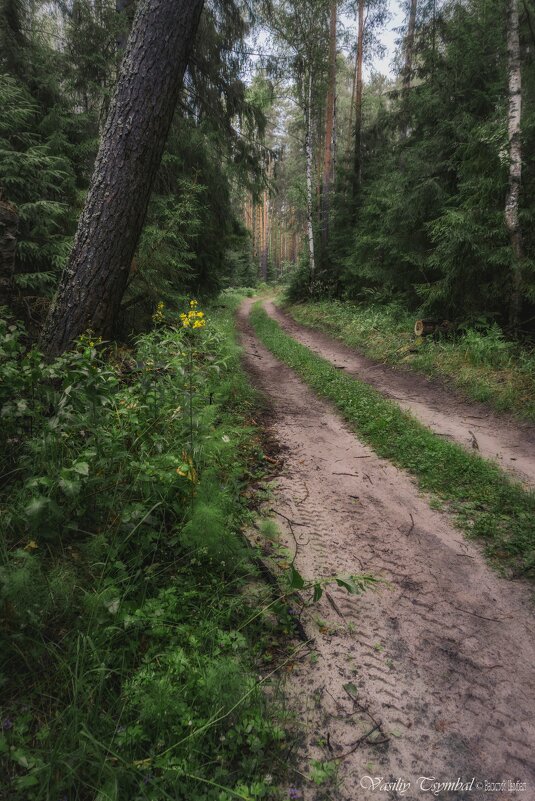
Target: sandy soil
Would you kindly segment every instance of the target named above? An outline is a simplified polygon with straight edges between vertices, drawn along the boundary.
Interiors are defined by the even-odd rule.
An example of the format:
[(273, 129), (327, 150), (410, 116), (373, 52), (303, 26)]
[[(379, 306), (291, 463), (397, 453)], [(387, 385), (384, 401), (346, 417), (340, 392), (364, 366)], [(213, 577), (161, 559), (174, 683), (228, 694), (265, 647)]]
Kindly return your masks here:
[[(246, 320), (252, 301), (247, 301), (239, 313), (245, 364), (257, 386), (268, 398), (270, 432), (280, 446), (283, 464), (270, 505), (288, 548), (297, 549), (296, 565), (305, 577), (372, 572), (386, 581), (379, 589), (356, 598), (334, 587), (303, 620), (307, 632), (315, 641), (317, 657), (300, 660), (288, 679), (290, 697), (307, 733), (297, 755), (297, 769), (310, 774), (310, 759), (325, 761), (339, 755), (339, 783), (334, 789), (304, 784), (304, 800), (363, 801), (370, 799), (480, 799), (505, 795), (477, 790), (478, 783), (520, 781), (528, 787), (513, 796), (535, 800), (535, 632), (532, 592), (525, 584), (500, 578), (489, 568), (475, 544), (465, 541), (443, 512), (433, 511), (409, 477), (362, 445), (328, 404), (318, 399), (290, 370), (275, 359), (255, 338)], [(419, 776), (444, 781), (474, 782), (470, 791), (432, 793), (418, 788)], [(372, 790), (368, 776), (398, 783), (396, 789)], [(411, 783), (404, 792), (398, 780)]]
[(322, 333), (301, 325), (285, 314), (270, 300), (263, 304), (267, 312), (293, 337), (316, 353), (376, 388), (384, 395), (394, 400), (404, 409), (409, 411), (425, 425), (441, 436), (451, 439), (469, 449), (477, 448), (482, 456), (496, 460), (500, 466), (529, 486), (535, 487), (535, 428), (527, 423), (522, 423), (494, 413), (483, 405), (467, 401), (438, 382), (414, 372), (397, 370), (388, 366), (376, 363), (334, 339)]

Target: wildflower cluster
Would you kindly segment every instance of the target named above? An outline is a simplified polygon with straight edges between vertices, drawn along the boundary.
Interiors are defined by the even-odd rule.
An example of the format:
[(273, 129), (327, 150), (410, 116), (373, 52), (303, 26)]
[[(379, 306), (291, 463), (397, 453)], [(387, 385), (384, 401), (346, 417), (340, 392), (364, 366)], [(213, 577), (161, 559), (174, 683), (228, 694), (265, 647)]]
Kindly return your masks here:
[(156, 309), (152, 316), (152, 320), (156, 323), (160, 323), (164, 321), (164, 311), (165, 305), (163, 301), (160, 301), (157, 305)]
[(183, 312), (180, 316), (181, 321), (184, 328), (200, 329), (205, 327), (206, 323), (204, 312), (197, 310), (198, 302), (195, 300), (190, 300), (190, 309), (187, 314)]
[(101, 344), (102, 344), (102, 336), (95, 336), (91, 330), (89, 330), (84, 334), (80, 335), (78, 341), (80, 345), (84, 348), (86, 347), (93, 348)]

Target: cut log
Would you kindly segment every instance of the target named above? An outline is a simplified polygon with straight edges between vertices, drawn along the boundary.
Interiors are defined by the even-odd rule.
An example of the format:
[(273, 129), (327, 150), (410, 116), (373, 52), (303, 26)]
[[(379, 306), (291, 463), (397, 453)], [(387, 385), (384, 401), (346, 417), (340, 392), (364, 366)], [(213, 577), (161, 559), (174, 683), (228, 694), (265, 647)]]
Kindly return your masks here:
[(439, 332), (449, 332), (452, 328), (452, 324), (446, 320), (441, 321), (428, 319), (420, 319), (415, 322), (414, 330), (415, 335), (420, 337)]

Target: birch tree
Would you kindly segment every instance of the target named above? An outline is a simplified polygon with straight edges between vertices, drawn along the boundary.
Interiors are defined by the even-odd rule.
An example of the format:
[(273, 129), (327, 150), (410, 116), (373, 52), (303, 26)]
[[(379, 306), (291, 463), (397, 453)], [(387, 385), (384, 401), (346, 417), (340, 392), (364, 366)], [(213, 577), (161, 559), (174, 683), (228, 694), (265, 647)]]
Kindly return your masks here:
[(305, 121), (306, 125), (305, 134), (306, 179), (306, 197), (307, 219), (307, 234), (310, 273), (312, 278), (315, 272), (315, 253), (313, 219), (313, 181), (312, 176), (313, 164), (312, 141), (312, 72), (310, 68), (308, 74), (306, 95), (305, 111)]

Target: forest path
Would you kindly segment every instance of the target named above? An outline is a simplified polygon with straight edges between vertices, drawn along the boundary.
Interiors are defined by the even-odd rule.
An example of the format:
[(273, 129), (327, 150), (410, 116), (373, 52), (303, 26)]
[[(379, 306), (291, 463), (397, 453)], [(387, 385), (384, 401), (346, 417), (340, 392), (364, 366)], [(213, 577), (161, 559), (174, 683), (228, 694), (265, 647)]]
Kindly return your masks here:
[[(306, 732), (295, 762), (297, 769), (310, 775), (312, 758), (324, 762), (342, 753), (336, 790), (305, 784), (303, 796), (305, 800), (366, 801), (373, 798), (406, 799), (440, 798), (469, 799), (489, 798), (476, 788), (478, 782), (518, 780), (528, 784), (524, 797), (535, 797), (535, 627), (530, 587), (498, 577), (488, 566), (476, 544), (464, 540), (443, 512), (431, 509), (411, 478), (362, 444), (327, 403), (317, 398), (292, 370), (277, 360), (254, 336), (247, 319), (253, 300), (246, 300), (238, 317), (246, 369), (269, 403), (266, 425), (280, 449), (282, 463), (270, 504), (284, 543), (296, 556), (296, 567), (307, 578), (370, 572), (388, 582), (358, 598), (334, 588), (302, 619), (308, 635), (314, 638), (317, 658), (297, 662), (287, 681), (291, 704)], [(434, 777), (441, 781), (474, 781), (472, 791), (432, 795), (417, 788), (419, 776)], [(369, 789), (367, 776), (410, 782), (410, 789), (380, 792)], [(356, 745), (357, 740), (373, 730), (373, 734)]]
[(535, 487), (535, 428), (527, 423), (518, 422), (493, 412), (482, 404), (465, 400), (452, 391), (419, 373), (396, 369), (373, 361), (347, 346), (323, 333), (299, 324), (275, 305), (271, 299), (263, 303), (266, 312), (280, 324), (282, 328), (296, 340), (327, 360), (375, 388), (385, 396), (394, 401), (403, 409), (412, 413), (418, 420), (437, 434), (470, 449), (476, 445), (480, 455), (497, 462), (502, 468), (528, 486)]

